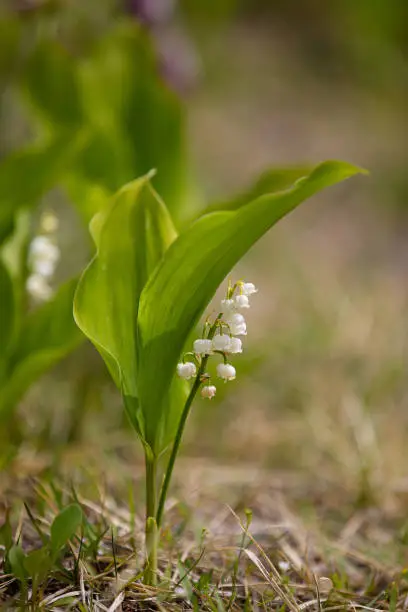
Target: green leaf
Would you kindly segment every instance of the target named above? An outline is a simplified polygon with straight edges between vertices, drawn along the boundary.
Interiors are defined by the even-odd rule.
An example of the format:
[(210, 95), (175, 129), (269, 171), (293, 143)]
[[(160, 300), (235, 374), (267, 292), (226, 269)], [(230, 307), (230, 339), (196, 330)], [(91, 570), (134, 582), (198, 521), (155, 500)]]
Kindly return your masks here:
[(24, 561), (24, 567), (28, 575), (34, 580), (43, 581), (52, 567), (53, 563), (49, 553), (48, 547), (44, 547), (39, 549), (38, 549), (31, 552), (27, 555)]
[(25, 581), (27, 574), (24, 565), (26, 557), (20, 545), (14, 545), (9, 549), (8, 560), (12, 572), (16, 578), (18, 578), (21, 582)]
[(79, 159), (76, 172), (70, 179), (68, 188), (77, 201), (80, 208), (83, 204), (80, 189), (88, 190), (85, 180), (102, 185), (113, 193), (125, 183), (148, 172), (152, 168), (158, 168), (156, 187), (173, 215), (180, 216), (185, 205), (191, 206), (192, 200), (191, 181), (187, 158), (185, 110), (178, 96), (168, 88), (161, 76), (159, 64), (151, 39), (144, 29), (134, 23), (125, 23), (118, 26), (95, 46), (88, 57), (78, 67), (86, 122), (93, 134), (92, 142)]
[(77, 504), (71, 504), (63, 509), (55, 518), (51, 526), (50, 537), (51, 550), (54, 554), (58, 553), (61, 548), (66, 545), (69, 540), (73, 537), (80, 526), (82, 522), (82, 512), (81, 507)]
[(9, 518), (9, 514), (7, 512), (5, 521), (0, 528), (0, 541), (1, 545), (5, 548), (7, 555), (13, 543), (13, 538), (12, 529)]
[(123, 187), (105, 209), (92, 220), (91, 231), (97, 247), (97, 253), (82, 276), (77, 288), (74, 303), (74, 315), (76, 322), (85, 335), (91, 340), (101, 354), (116, 384), (126, 398), (125, 405), (132, 423), (143, 438), (144, 424), (139, 419), (137, 372), (138, 368), (138, 344), (136, 323), (140, 294), (150, 274), (176, 236), (168, 211), (149, 183), (149, 174)]
[(14, 406), (27, 390), (31, 384), (48, 369), (79, 345), (83, 337), (75, 324), (72, 314), (72, 304), (76, 283), (75, 279), (62, 286), (51, 301), (39, 307), (27, 317), (9, 355), (7, 377), (3, 384), (0, 399), (0, 414), (4, 417), (6, 413), (12, 410)]
[(2, 360), (5, 356), (9, 347), (10, 342), (13, 336), (14, 326), (14, 297), (12, 281), (7, 269), (0, 258), (0, 339), (0, 378), (1, 380), (2, 366)]
[(24, 77), (24, 88), (36, 110), (43, 118), (52, 125), (71, 127), (78, 125), (82, 122), (83, 116), (76, 62), (61, 45), (54, 41), (42, 39), (38, 44), (26, 65)]
[[(10, 155), (0, 164), (0, 228), (10, 228), (14, 215), (19, 208), (33, 206), (49, 189), (55, 185), (64, 173), (84, 142), (85, 134), (71, 133), (61, 133), (45, 145), (30, 148)], [(2, 229), (0, 235), (10, 233)]]
[(171, 439), (178, 422), (170, 423), (171, 431), (163, 432), (163, 421), (166, 416), (167, 402), (177, 363), (187, 339), (219, 285), (231, 269), (259, 238), (269, 230), (276, 222), (318, 191), (362, 171), (346, 163), (331, 161), (320, 165), (306, 177), (299, 180), (291, 189), (275, 194), (265, 194), (247, 203), (237, 210), (211, 213), (200, 218), (174, 242), (144, 288), (140, 300), (138, 322), (140, 365), (138, 374), (140, 407), (144, 418), (146, 440), (155, 453), (161, 453), (163, 444)]

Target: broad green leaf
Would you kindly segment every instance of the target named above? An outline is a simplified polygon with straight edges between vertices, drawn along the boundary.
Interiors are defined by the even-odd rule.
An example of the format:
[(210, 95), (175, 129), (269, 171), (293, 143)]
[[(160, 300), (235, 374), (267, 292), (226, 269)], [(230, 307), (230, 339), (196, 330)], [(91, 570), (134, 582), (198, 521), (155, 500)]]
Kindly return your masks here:
[(52, 567), (53, 563), (47, 546), (28, 553), (28, 554), (24, 560), (24, 567), (27, 573), (33, 580), (37, 580), (40, 582), (44, 580)]
[(57, 136), (49, 143), (12, 154), (0, 163), (0, 228), (7, 227), (12, 223), (13, 216), (19, 208), (34, 206), (38, 201), (61, 177), (67, 170), (74, 157), (85, 142), (85, 134), (64, 132)]
[(80, 125), (83, 117), (76, 62), (61, 45), (54, 41), (42, 39), (38, 44), (25, 67), (24, 86), (31, 101), (42, 118), (53, 126), (71, 127)]
[(26, 578), (26, 572), (24, 564), (26, 557), (24, 552), (19, 544), (12, 546), (9, 551), (8, 557), (8, 561), (10, 565), (13, 574), (17, 578), (22, 582), (24, 582)]
[(175, 238), (176, 233), (166, 208), (149, 183), (149, 174), (123, 187), (103, 211), (93, 218), (91, 230), (98, 252), (83, 274), (77, 288), (74, 303), (74, 317), (79, 327), (93, 343), (101, 354), (116, 384), (126, 398), (126, 409), (139, 434), (143, 437), (144, 423), (139, 420), (137, 374), (138, 364), (138, 343), (136, 323), (140, 294), (149, 276)]
[(7, 376), (3, 382), (0, 400), (0, 415), (4, 416), (11, 410), (33, 382), (80, 344), (83, 337), (75, 324), (72, 314), (72, 303), (76, 284), (76, 280), (72, 280), (61, 287), (51, 301), (37, 308), (27, 316), (21, 328), (20, 332), (9, 353)]
[(12, 281), (8, 271), (1, 259), (0, 260), (0, 379), (4, 367), (2, 361), (7, 353), (10, 342), (13, 336), (14, 326), (14, 293)]
[(54, 554), (58, 553), (61, 548), (66, 545), (69, 540), (73, 537), (80, 526), (82, 522), (82, 511), (80, 506), (74, 503), (64, 508), (55, 518), (51, 526), (50, 535), (50, 541), (51, 549)]
[(68, 187), (81, 208), (84, 201), (79, 190), (86, 187), (85, 179), (91, 182), (97, 182), (114, 193), (125, 183), (137, 176), (142, 176), (152, 168), (158, 168), (156, 186), (171, 212), (178, 215), (186, 204), (191, 206), (192, 196), (186, 148), (186, 122), (185, 111), (179, 98), (167, 86), (161, 77), (159, 63), (149, 36), (138, 24), (118, 24), (110, 34), (99, 41), (79, 67), (83, 106), (87, 124), (94, 134), (94, 141), (78, 160), (77, 172), (83, 181), (78, 183), (74, 174), (71, 178)]
[[(276, 222), (295, 208), (302, 202), (324, 188), (339, 182), (361, 171), (357, 168), (346, 163), (332, 161), (321, 164), (306, 177), (299, 180), (291, 189), (275, 194), (265, 194), (249, 202), (237, 210), (211, 213), (200, 218), (174, 242), (142, 291), (139, 308), (138, 327), (140, 348), (139, 389), (139, 400), (145, 424), (146, 440), (155, 453), (160, 453), (167, 437), (159, 439), (159, 435), (177, 362), (187, 339), (219, 285), (231, 269), (259, 238), (269, 230)], [(169, 423), (174, 432), (177, 423)], [(172, 431), (166, 436), (171, 440)]]

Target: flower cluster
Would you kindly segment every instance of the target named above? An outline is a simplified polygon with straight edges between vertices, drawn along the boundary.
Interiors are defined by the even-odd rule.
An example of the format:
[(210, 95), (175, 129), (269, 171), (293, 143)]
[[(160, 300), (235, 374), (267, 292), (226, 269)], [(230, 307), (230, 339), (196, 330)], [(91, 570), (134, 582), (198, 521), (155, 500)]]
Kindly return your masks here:
[(41, 234), (34, 237), (29, 247), (28, 260), (31, 273), (28, 277), (26, 283), (26, 288), (29, 294), (37, 301), (47, 301), (52, 297), (53, 291), (50, 285), (50, 281), (55, 272), (60, 256), (60, 251), (52, 236), (58, 228), (58, 220), (53, 213), (47, 213), (42, 216), (40, 224)]
[[(209, 357), (217, 354), (222, 356), (223, 361), (216, 366), (217, 377), (227, 382), (236, 379), (236, 371), (234, 366), (228, 362), (228, 356), (242, 353), (242, 340), (237, 336), (245, 336), (247, 332), (246, 321), (241, 311), (250, 308), (249, 297), (257, 292), (254, 284), (240, 281), (233, 285), (229, 282), (226, 298), (221, 301), (221, 311), (212, 323), (209, 317), (205, 323), (201, 338), (196, 339), (193, 344), (193, 351), (185, 354), (182, 362), (177, 365), (177, 373), (179, 377), (187, 380), (195, 378), (199, 384), (203, 383), (201, 390), (202, 397), (210, 399), (216, 395), (216, 387), (211, 382), (211, 377), (205, 370)], [(191, 356), (192, 360), (185, 361), (187, 356)]]

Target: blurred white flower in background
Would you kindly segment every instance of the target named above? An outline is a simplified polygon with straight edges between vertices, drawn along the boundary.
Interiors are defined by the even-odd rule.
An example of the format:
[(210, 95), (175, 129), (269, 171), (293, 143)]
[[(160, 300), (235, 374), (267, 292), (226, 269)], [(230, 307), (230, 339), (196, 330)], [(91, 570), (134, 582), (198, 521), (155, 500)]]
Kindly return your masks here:
[(52, 235), (58, 228), (58, 220), (54, 213), (48, 212), (42, 215), (40, 223), (40, 228), (41, 234), (34, 237), (29, 246), (28, 253), (28, 262), (30, 273), (26, 282), (26, 290), (35, 301), (48, 301), (52, 296), (54, 292), (49, 283), (54, 274), (60, 258), (60, 250), (56, 244)]

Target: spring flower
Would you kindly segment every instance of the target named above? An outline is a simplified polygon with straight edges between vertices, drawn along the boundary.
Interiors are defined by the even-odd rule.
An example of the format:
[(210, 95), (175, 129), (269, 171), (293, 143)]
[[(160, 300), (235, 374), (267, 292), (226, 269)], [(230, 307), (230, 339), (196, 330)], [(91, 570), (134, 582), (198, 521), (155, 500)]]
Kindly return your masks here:
[(242, 343), (240, 339), (235, 337), (231, 337), (230, 340), (228, 347), (225, 352), (232, 354), (242, 353)]
[(241, 295), (237, 295), (235, 298), (234, 302), (237, 308), (250, 308), (248, 296), (244, 294)]
[(218, 377), (224, 379), (225, 381), (229, 381), (235, 379), (236, 375), (236, 371), (234, 367), (230, 364), (221, 363), (217, 365), (217, 373)]
[(179, 377), (188, 380), (195, 377), (196, 375), (196, 366), (194, 363), (190, 362), (185, 362), (187, 363), (179, 363), (177, 366), (177, 373)]
[(201, 390), (201, 394), (203, 398), (211, 399), (215, 396), (216, 392), (216, 387), (213, 385), (204, 385)]
[(242, 291), (243, 295), (248, 296), (258, 292), (258, 290), (253, 283), (248, 282), (242, 284)]
[(223, 351), (228, 351), (230, 344), (231, 339), (229, 335), (227, 334), (221, 334), (214, 336), (214, 337), (212, 341), (212, 346), (214, 350)]
[(55, 271), (55, 265), (53, 261), (41, 260), (35, 261), (35, 265), (33, 265), (33, 269), (35, 273), (46, 278), (48, 278), (52, 277)]
[(239, 335), (246, 335), (247, 331), (246, 330), (246, 325), (245, 318), (240, 313), (234, 313), (226, 317), (226, 321), (229, 326), (231, 334), (238, 336)]
[(194, 341), (193, 347), (194, 353), (203, 355), (210, 354), (211, 354), (212, 350), (212, 341), (208, 339), (198, 339)]
[(221, 307), (224, 313), (225, 312), (230, 312), (235, 310), (235, 301), (232, 299), (223, 299), (221, 302)]
[(32, 241), (30, 245), (29, 250), (30, 257), (32, 261), (33, 267), (35, 267), (36, 263), (46, 261), (54, 264), (54, 265), (58, 262), (60, 254), (59, 248), (46, 236), (36, 236)]
[(28, 292), (35, 300), (40, 301), (46, 301), (50, 299), (53, 294), (53, 290), (48, 284), (44, 277), (39, 274), (31, 274), (27, 279), (26, 284), (26, 288)]

